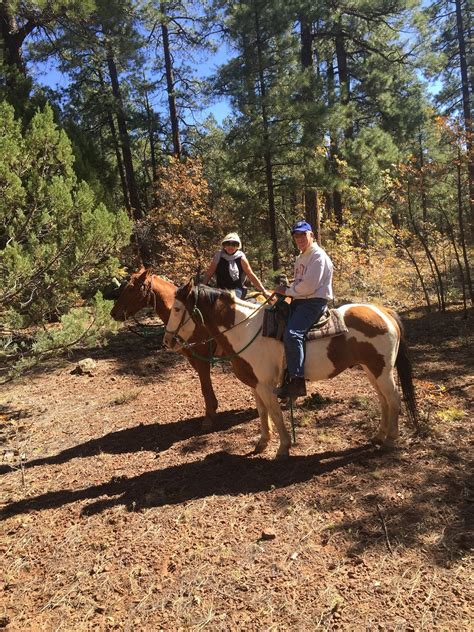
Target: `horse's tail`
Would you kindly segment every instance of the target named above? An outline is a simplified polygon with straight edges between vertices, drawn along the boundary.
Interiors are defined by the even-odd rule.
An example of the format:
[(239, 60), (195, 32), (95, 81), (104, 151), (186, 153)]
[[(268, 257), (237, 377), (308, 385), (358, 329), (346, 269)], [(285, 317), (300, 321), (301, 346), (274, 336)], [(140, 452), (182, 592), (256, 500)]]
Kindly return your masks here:
[(412, 365), (408, 353), (408, 347), (405, 339), (404, 326), (398, 314), (392, 310), (387, 310), (396, 321), (400, 330), (400, 339), (398, 352), (395, 364), (398, 374), (405, 404), (407, 415), (414, 427), (418, 430), (420, 429), (419, 420), (413, 376)]

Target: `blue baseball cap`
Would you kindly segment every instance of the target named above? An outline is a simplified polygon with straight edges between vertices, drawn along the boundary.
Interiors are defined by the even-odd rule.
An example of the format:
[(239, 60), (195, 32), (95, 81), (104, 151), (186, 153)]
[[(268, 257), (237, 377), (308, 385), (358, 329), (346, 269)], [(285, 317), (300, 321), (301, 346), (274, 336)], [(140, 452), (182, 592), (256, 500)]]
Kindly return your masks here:
[(300, 220), (293, 224), (292, 228), (291, 229), (291, 234), (310, 231), (311, 232), (312, 232), (312, 228), (310, 224), (304, 220)]

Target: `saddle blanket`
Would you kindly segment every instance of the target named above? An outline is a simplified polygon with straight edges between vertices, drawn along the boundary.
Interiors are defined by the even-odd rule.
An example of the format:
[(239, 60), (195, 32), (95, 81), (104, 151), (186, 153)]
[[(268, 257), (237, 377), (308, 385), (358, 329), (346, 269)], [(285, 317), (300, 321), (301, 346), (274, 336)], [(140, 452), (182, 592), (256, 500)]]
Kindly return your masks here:
[(342, 314), (336, 309), (329, 309), (329, 318), (324, 323), (317, 323), (317, 325), (309, 330), (306, 335), (306, 340), (310, 341), (322, 338), (340, 335), (347, 332), (348, 329), (344, 322)]
[[(307, 332), (305, 340), (310, 341), (327, 337), (331, 337), (344, 334), (348, 331), (341, 314), (337, 309), (330, 309), (321, 317), (320, 321)], [(286, 318), (275, 310), (271, 308), (265, 310), (262, 332), (262, 336), (275, 338), (278, 340), (283, 340), (283, 335), (285, 326)]]

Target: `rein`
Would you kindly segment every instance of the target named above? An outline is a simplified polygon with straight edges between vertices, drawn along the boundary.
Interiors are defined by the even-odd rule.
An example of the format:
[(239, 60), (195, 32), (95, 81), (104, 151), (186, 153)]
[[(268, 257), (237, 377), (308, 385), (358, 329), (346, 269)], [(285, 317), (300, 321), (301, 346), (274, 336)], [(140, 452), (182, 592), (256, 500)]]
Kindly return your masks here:
[[(174, 339), (179, 340), (183, 348), (188, 351), (194, 357), (201, 360), (209, 362), (213, 366), (218, 363), (227, 361), (236, 358), (246, 349), (251, 345), (261, 332), (263, 326), (260, 326), (256, 333), (246, 345), (238, 351), (228, 356), (214, 356), (210, 346), (213, 341), (217, 343), (217, 338), (234, 329), (251, 318), (267, 304), (273, 298), (273, 294), (267, 299), (254, 311), (244, 319), (238, 323), (220, 332), (217, 336), (213, 336), (204, 341), (199, 342), (189, 343), (178, 335), (179, 330), (191, 319), (198, 325), (204, 325), (204, 319), (202, 314), (197, 306), (199, 295), (199, 288), (195, 287), (193, 291), (194, 297), (194, 306), (192, 311), (187, 320), (183, 322), (184, 318), (187, 313), (186, 309), (177, 328), (173, 331), (164, 330), (168, 333), (173, 334)], [(203, 356), (192, 350), (192, 347), (207, 343), (210, 350), (209, 357)], [(193, 318), (199, 316), (200, 323)]]

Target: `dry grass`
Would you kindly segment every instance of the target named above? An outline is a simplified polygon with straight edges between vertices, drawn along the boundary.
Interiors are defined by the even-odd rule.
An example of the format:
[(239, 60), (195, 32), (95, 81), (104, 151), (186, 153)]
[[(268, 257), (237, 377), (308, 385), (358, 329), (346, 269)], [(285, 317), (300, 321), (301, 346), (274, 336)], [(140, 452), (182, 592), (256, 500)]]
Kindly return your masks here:
[[(99, 352), (97, 376), (70, 376), (67, 367), (35, 374), (27, 384), (10, 386), (3, 402), (3, 445), (26, 454), (25, 486), (19, 472), (6, 463), (2, 477), (2, 499), (5, 509), (0, 548), (0, 620), (9, 632), (29, 630), (339, 630), (471, 630), (473, 601), (470, 514), (474, 494), (468, 475), (471, 422), (466, 371), (461, 368), (469, 356), (438, 336), (436, 346), (417, 346), (420, 406), (429, 412), (430, 426), (418, 437), (402, 422), (400, 448), (387, 454), (364, 445), (377, 424), (374, 397), (362, 372), (356, 370), (311, 388), (308, 407), (298, 409), (297, 444), (288, 463), (273, 462), (274, 442), (266, 456), (248, 457), (258, 435), (251, 394), (228, 373), (218, 369), (213, 374), (222, 411), (219, 430), (205, 434), (200, 431), (202, 408), (197, 377), (183, 361), (163, 365), (156, 381), (149, 376), (150, 350), (137, 351), (135, 339), (119, 353), (113, 347)], [(21, 424), (21, 430), (12, 432), (11, 419)], [(420, 331), (425, 331), (432, 321), (421, 320)], [(445, 336), (450, 321), (441, 326)]]

